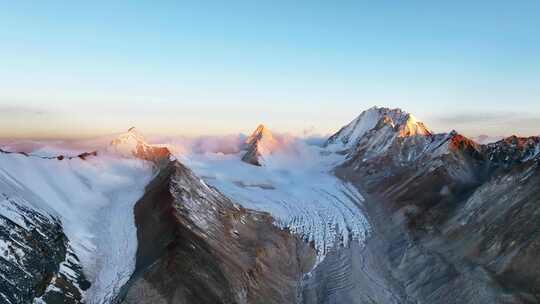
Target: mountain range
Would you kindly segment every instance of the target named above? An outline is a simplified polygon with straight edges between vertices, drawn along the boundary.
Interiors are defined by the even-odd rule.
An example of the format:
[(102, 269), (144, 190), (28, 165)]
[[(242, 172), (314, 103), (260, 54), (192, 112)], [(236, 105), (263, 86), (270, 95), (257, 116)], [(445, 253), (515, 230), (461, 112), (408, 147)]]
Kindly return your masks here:
[(404, 110), (375, 107), (368, 109), (327, 139), (322, 146), (313, 146), (298, 138), (273, 133), (262, 124), (236, 148), (227, 146), (227, 152), (178, 150), (169, 143), (149, 144), (135, 127), (109, 141), (105, 147), (88, 147), (86, 152), (45, 155), (29, 151), (0, 149), (0, 303), (390, 303), (540, 303), (540, 137), (508, 137), (484, 145), (453, 131), (437, 134)]

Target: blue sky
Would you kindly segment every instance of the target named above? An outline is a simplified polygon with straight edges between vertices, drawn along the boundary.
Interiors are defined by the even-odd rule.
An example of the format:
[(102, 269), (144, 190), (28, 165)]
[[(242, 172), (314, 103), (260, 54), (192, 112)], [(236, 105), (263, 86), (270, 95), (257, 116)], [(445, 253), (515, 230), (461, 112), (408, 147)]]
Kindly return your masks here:
[(196, 1), (0, 1), (0, 136), (48, 137), (85, 136), (121, 131), (133, 125), (148, 133), (199, 135), (248, 132), (261, 122), (273, 129), (300, 134), (307, 132), (324, 134), (334, 131), (372, 105), (400, 107), (412, 113), (436, 131), (447, 131), (454, 128), (468, 135), (540, 134), (540, 1), (372, 1)]

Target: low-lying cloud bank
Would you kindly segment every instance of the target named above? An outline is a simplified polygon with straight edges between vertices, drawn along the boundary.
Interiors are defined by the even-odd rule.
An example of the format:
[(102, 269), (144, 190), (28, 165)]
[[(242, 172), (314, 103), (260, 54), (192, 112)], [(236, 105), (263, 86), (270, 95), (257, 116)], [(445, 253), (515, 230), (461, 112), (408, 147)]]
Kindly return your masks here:
[[(172, 150), (174, 154), (181, 155), (213, 153), (230, 154), (235, 154), (240, 152), (244, 149), (247, 136), (243, 134), (229, 134), (231, 135), (189, 137), (183, 136), (147, 136), (147, 142), (151, 144), (166, 146)], [(71, 155), (77, 155), (84, 152), (99, 150), (104, 150), (109, 144), (119, 134), (111, 134), (111, 135), (81, 140), (0, 140), (0, 148), (6, 151), (19, 152), (42, 156)], [(273, 136), (280, 142), (287, 143), (291, 150), (298, 150), (300, 146), (304, 145), (315, 146), (322, 146), (327, 137), (321, 136), (297, 137), (287, 134), (273, 133)]]

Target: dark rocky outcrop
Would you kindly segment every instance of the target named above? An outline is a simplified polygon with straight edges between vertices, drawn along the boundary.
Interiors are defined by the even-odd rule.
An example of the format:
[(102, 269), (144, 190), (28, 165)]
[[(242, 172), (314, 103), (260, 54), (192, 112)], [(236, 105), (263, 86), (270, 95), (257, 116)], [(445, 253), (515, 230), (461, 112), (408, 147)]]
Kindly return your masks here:
[(31, 303), (37, 298), (41, 300), (37, 303), (53, 304), (60, 303), (72, 304), (81, 303), (82, 297), (82, 292), (91, 286), (83, 274), (78, 260), (69, 247), (69, 242), (62, 229), (60, 221), (17, 203), (17, 197), (3, 191), (1, 198), (3, 202), (3, 208), (9, 207), (22, 222), (16, 222), (0, 213), (0, 241), (1, 245), (0, 260), (0, 303)]

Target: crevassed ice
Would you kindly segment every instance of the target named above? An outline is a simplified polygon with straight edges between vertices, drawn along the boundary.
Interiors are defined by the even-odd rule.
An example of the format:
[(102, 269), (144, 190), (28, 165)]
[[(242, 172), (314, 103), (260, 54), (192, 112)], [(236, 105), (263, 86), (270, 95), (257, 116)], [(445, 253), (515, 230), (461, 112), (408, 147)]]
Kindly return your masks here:
[(293, 151), (283, 151), (266, 156), (264, 167), (254, 166), (240, 161), (241, 153), (225, 155), (220, 153), (192, 154), (181, 157), (191, 168), (209, 184), (215, 187), (234, 201), (250, 209), (268, 212), (275, 218), (277, 227), (287, 228), (314, 243), (321, 260), (331, 247), (338, 245), (348, 245), (349, 240), (357, 240), (364, 242), (370, 230), (369, 224), (362, 211), (363, 196), (352, 186), (340, 180), (329, 171), (338, 160), (331, 158), (336, 156), (322, 156), (318, 147), (300, 146)]

